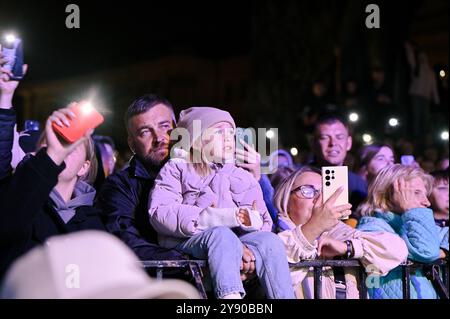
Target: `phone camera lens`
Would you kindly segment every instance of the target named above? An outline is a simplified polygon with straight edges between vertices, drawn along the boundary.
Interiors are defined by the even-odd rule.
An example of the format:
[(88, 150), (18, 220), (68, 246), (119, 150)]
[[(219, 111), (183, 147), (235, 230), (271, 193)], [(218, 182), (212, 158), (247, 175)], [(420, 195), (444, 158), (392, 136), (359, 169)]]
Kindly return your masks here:
[(325, 172), (327, 175), (331, 173), (329, 172), (331, 171), (327, 170)]
[(332, 179), (334, 180), (335, 178), (333, 175)]
[(330, 176), (326, 176), (325, 178), (328, 182), (330, 180)]
[(330, 186), (332, 184), (330, 182), (326, 182), (325, 184), (326, 186)]
[(336, 172), (333, 170), (332, 173), (333, 174)]

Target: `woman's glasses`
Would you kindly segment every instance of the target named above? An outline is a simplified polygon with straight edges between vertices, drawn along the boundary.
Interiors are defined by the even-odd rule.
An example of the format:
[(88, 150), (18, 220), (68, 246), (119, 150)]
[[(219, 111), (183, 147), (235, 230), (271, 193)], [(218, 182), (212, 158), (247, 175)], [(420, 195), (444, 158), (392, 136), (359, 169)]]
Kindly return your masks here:
[(291, 193), (295, 193), (296, 195), (300, 197), (300, 193), (304, 198), (311, 199), (316, 198), (320, 195), (321, 191), (321, 190), (316, 189), (311, 185), (302, 185), (298, 187), (291, 191)]

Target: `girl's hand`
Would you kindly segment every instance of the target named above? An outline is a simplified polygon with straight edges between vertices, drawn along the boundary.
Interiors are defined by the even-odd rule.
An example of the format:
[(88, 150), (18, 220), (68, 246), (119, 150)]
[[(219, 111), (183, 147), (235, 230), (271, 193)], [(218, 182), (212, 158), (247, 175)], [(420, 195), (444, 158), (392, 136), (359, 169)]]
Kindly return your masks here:
[(261, 158), (260, 154), (251, 146), (244, 141), (245, 140), (240, 139), (241, 144), (244, 146), (245, 150), (237, 149), (236, 147), (236, 157), (237, 161), (236, 165), (245, 169), (249, 171), (254, 177), (258, 182), (261, 177), (261, 170), (260, 166)]
[(393, 186), (394, 190), (393, 199), (394, 202), (397, 206), (398, 213), (403, 213), (409, 210), (414, 208), (423, 207), (422, 200), (425, 195), (417, 194), (416, 195), (414, 187), (412, 187), (411, 182), (406, 181), (402, 178), (401, 178), (394, 182)]
[[(248, 210), (245, 208), (240, 208), (237, 213), (237, 216), (239, 220), (239, 222), (245, 226), (252, 226), (250, 216)], [(254, 200), (252, 206), (252, 210), (257, 210), (257, 207), (256, 200)]]
[(239, 209), (238, 213), (237, 214), (238, 219), (241, 224), (245, 226), (251, 226), (251, 223), (249, 214), (247, 209)]

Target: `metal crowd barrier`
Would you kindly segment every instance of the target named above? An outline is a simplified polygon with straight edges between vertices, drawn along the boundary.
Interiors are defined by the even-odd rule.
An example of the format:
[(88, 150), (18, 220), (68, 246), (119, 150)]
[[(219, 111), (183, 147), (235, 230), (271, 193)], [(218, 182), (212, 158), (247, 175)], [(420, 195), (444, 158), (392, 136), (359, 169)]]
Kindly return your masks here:
[(359, 285), (360, 299), (367, 299), (367, 288), (365, 284), (367, 276), (365, 271), (360, 271), (362, 267), (359, 261), (351, 259), (352, 260), (307, 260), (296, 263), (289, 264), (290, 268), (313, 268), (314, 276), (313, 274), (314, 282), (314, 299), (320, 299), (321, 293), (321, 288), (322, 267), (333, 267), (356, 268), (358, 269), (359, 279), (358, 281)]
[[(448, 260), (442, 259), (432, 263), (426, 264), (415, 262), (409, 260), (401, 265), (402, 269), (402, 279), (403, 299), (410, 299), (410, 276), (418, 269), (422, 269), (423, 272), (432, 283), (434, 288), (440, 299), (449, 299), (449, 264)], [(360, 295), (360, 299), (367, 299), (367, 289), (366, 282), (367, 274), (364, 268), (358, 260), (354, 259), (348, 260), (307, 260), (294, 264), (290, 264), (290, 268), (313, 268), (314, 274), (314, 299), (320, 299), (321, 293), (321, 280), (323, 267), (332, 267), (355, 268), (358, 270), (358, 287)], [(203, 299), (207, 298), (206, 292), (202, 280), (203, 274), (201, 268), (207, 266), (207, 260), (170, 260), (166, 261), (141, 261), (142, 268), (156, 268), (157, 279), (162, 279), (164, 268), (183, 268), (189, 270), (195, 282), (196, 287)], [(443, 275), (441, 280), (440, 272)]]
[[(431, 263), (427, 264), (410, 261), (408, 260), (406, 263), (402, 264), (403, 293), (403, 299), (410, 299), (410, 287), (409, 283), (411, 274), (418, 269), (422, 269), (422, 271), (427, 278), (432, 282), (434, 288), (440, 299), (449, 299), (449, 261), (445, 259), (441, 259)], [(442, 278), (441, 280), (440, 271), (442, 274)]]
[(195, 285), (200, 294), (203, 299), (207, 299), (206, 291), (204, 287), (202, 279), (203, 275), (201, 268), (203, 267), (207, 267), (207, 260), (169, 260), (167, 261), (141, 261), (141, 264), (144, 269), (152, 268), (156, 268), (156, 278), (160, 280), (163, 276), (164, 269), (169, 268), (181, 268), (188, 269), (195, 282)]
[[(403, 299), (410, 299), (410, 277), (417, 269), (422, 269), (423, 273), (431, 282), (436, 292), (440, 299), (449, 299), (449, 265), (448, 260), (441, 259), (431, 263), (426, 264), (416, 262), (409, 260), (401, 264), (402, 270), (402, 283)], [(320, 299), (321, 293), (321, 285), (320, 285), (323, 267), (333, 267), (356, 268), (358, 271), (358, 286), (360, 297), (360, 299), (367, 299), (367, 287), (366, 282), (367, 274), (364, 268), (358, 260), (354, 259), (350, 260), (308, 260), (293, 264), (289, 264), (291, 268), (309, 268), (313, 267), (314, 275), (314, 299)], [(442, 274), (442, 280), (440, 276), (440, 270)]]

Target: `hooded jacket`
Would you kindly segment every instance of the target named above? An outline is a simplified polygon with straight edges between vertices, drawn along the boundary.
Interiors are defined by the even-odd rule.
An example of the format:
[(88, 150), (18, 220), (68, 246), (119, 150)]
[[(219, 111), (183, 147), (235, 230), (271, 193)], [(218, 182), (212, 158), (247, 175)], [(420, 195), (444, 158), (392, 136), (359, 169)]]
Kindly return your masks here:
[(146, 165), (134, 155), (126, 168), (107, 177), (98, 194), (96, 201), (96, 205), (101, 211), (104, 222), (108, 231), (118, 237), (133, 250), (140, 260), (183, 260), (188, 257), (174, 249), (166, 249), (158, 245), (157, 233), (150, 223), (148, 216), (148, 195), (154, 184), (155, 179), (160, 169), (159, 167), (150, 167)]
[(49, 237), (87, 229), (105, 230), (100, 218), (98, 209), (92, 207), (92, 201), (77, 201), (76, 205), (71, 206), (75, 212), (72, 217), (66, 221), (59, 215), (54, 201), (50, 199), (50, 194), (58, 182), (58, 175), (65, 169), (65, 164), (56, 165), (47, 154), (44, 148), (34, 156), (23, 161), (17, 168), (14, 174), (9, 175), (1, 180), (0, 213), (0, 279), (13, 261), (36, 246), (45, 242)]
[[(188, 238), (210, 227), (219, 226), (227, 226), (233, 229), (239, 235), (248, 231), (262, 230), (271, 231), (272, 221), (265, 204), (260, 186), (250, 173), (232, 164), (214, 164), (210, 165), (212, 172), (207, 176), (203, 177), (197, 174), (188, 162), (182, 159), (170, 159), (161, 170), (155, 181), (155, 185), (149, 196), (149, 208), (150, 222), (158, 233), (159, 244), (170, 249)], [(253, 225), (258, 225), (254, 228), (245, 229), (236, 221), (235, 212), (238, 207), (248, 208)], [(256, 211), (252, 211), (252, 204), (256, 200)]]
[(50, 194), (50, 198), (52, 201), (52, 206), (64, 222), (66, 224), (75, 216), (77, 208), (83, 206), (92, 206), (95, 196), (96, 192), (94, 188), (88, 184), (82, 181), (78, 181), (75, 186), (72, 198), (66, 203), (56, 189), (53, 189)]

